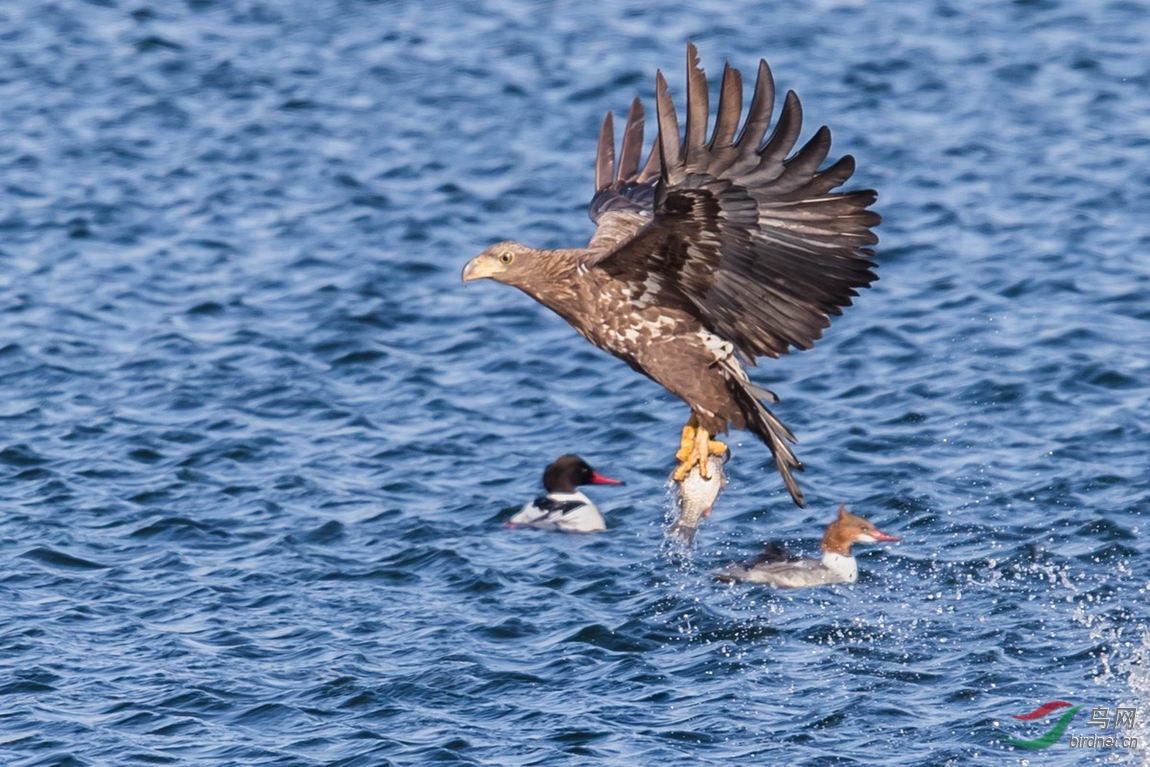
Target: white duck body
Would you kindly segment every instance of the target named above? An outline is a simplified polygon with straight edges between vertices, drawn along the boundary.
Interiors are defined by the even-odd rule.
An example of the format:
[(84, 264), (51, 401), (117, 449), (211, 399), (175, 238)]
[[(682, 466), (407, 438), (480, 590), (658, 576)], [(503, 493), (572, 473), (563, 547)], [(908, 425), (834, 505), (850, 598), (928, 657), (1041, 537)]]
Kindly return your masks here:
[(530, 527), (554, 531), (588, 533), (606, 531), (605, 520), (600, 510), (586, 495), (579, 491), (566, 493), (556, 492), (541, 496), (524, 505), (521, 510), (508, 520), (508, 525)]

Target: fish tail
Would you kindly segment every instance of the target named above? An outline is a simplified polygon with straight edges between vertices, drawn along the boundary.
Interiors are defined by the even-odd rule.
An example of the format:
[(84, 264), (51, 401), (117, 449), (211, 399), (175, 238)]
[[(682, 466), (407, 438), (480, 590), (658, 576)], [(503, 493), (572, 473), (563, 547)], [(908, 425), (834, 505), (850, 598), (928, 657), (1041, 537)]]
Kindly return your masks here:
[(694, 526), (682, 524), (680, 520), (676, 520), (667, 531), (667, 537), (676, 538), (684, 544), (688, 546), (693, 545), (698, 528)]

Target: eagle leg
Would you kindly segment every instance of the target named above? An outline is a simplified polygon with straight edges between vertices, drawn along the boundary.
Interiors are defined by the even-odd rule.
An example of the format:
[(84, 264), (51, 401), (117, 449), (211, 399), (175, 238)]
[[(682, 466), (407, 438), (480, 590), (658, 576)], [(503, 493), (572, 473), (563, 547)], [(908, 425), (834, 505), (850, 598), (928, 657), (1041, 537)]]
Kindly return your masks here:
[(699, 473), (704, 480), (710, 479), (710, 468), (707, 458), (711, 455), (723, 455), (728, 449), (727, 445), (719, 441), (713, 440), (707, 430), (700, 426), (696, 415), (693, 413), (682, 431), (679, 448), (675, 455), (676, 459), (680, 462), (672, 474), (672, 479), (677, 482), (683, 482), (693, 467), (698, 466)]

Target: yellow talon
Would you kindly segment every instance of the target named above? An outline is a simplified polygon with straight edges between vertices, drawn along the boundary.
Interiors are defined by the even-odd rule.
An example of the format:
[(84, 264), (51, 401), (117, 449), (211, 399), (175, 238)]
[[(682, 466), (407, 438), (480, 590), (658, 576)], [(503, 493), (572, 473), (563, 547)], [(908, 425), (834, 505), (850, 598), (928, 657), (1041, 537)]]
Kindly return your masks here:
[(689, 423), (683, 427), (680, 441), (680, 445), (675, 455), (676, 459), (681, 462), (686, 460), (691, 455), (694, 445), (695, 435), (695, 428)]
[(701, 476), (705, 480), (710, 479), (710, 469), (708, 459), (710, 455), (723, 455), (729, 448), (722, 442), (710, 439), (710, 434), (699, 426), (697, 417), (693, 414), (683, 429), (679, 448), (675, 456), (679, 463), (672, 475), (672, 479), (677, 482), (683, 482), (691, 470), (697, 465)]

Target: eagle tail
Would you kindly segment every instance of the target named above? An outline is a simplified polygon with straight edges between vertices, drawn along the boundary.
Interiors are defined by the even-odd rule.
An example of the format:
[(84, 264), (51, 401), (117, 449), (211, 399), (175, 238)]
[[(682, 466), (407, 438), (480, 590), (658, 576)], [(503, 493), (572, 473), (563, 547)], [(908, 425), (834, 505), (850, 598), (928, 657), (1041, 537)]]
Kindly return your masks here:
[(763, 394), (772, 394), (748, 381), (745, 372), (739, 369), (740, 375), (726, 375), (729, 388), (738, 407), (746, 419), (746, 427), (766, 444), (772, 453), (777, 469), (795, 504), (802, 508), (805, 504), (804, 496), (792, 472), (804, 470), (804, 466), (789, 446), (797, 441), (793, 434), (760, 400)]

